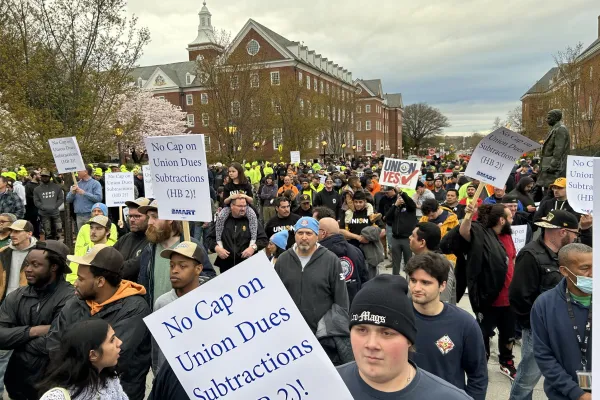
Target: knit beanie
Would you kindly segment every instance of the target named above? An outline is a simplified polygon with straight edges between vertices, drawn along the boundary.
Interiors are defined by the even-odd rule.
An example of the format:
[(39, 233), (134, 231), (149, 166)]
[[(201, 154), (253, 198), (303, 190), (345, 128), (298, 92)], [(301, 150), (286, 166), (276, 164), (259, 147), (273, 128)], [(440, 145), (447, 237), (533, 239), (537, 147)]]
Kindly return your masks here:
[[(355, 296), (350, 308), (350, 330), (354, 325), (365, 324), (388, 327), (398, 332), (407, 338), (411, 344), (415, 344), (417, 331), (412, 303), (408, 296), (408, 283), (404, 278), (398, 275), (382, 274), (367, 282)], [(382, 293), (387, 294), (382, 297)]]
[(108, 210), (107, 206), (103, 203), (95, 203), (92, 207), (90, 211), (91, 212), (93, 212), (94, 209), (98, 208), (102, 210), (104, 216), (108, 216)]

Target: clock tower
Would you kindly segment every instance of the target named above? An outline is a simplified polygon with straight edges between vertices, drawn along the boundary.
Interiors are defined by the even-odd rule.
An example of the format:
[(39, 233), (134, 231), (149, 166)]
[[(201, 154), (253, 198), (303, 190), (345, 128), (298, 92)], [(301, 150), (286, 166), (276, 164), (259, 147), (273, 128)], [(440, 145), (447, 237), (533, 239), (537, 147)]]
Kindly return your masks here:
[(203, 6), (199, 13), (199, 24), (197, 37), (189, 44), (187, 48), (189, 55), (189, 61), (194, 61), (201, 57), (214, 57), (222, 53), (223, 49), (222, 44), (217, 43), (218, 39), (215, 34), (211, 19), (212, 16), (206, 5), (206, 1), (204, 1)]

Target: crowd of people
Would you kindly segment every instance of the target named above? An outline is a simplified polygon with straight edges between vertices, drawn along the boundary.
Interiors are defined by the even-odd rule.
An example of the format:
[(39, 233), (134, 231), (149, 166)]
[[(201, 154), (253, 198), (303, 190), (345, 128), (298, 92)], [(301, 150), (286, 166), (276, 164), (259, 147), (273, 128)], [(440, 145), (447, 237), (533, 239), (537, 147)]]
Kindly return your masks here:
[[(383, 158), (289, 164), (264, 162), (215, 164), (207, 171), (214, 219), (191, 224), (191, 238), (186, 242), (181, 221), (159, 219), (159, 202), (145, 196), (142, 168), (133, 168), (136, 199), (126, 202), (127, 216), (104, 204), (104, 166), (78, 171), (76, 183), (68, 187), (56, 171), (35, 168), (1, 172), (0, 181), (0, 372), (10, 399), (144, 399), (147, 374), (153, 373), (152, 399), (181, 399), (187, 396), (142, 318), (180, 298), (219, 274), (235, 274), (235, 266), (262, 251), (266, 254), (301, 313), (355, 399), (487, 398), (490, 339), (497, 335), (500, 370), (512, 383), (510, 400), (531, 399), (535, 384), (544, 376), (544, 391), (550, 399), (590, 400), (591, 352), (592, 216), (579, 214), (569, 204), (566, 192), (567, 178), (558, 176), (548, 187), (535, 184), (540, 170), (537, 159), (525, 158), (515, 165), (505, 185), (495, 188), (464, 176), (468, 160), (445, 161), (437, 158), (424, 163), (415, 189), (380, 185)], [(511, 227), (526, 225), (527, 243), (517, 254)], [(323, 333), (318, 327), (335, 317), (345, 328)], [(75, 231), (73, 250), (64, 245), (67, 223)], [(466, 294), (475, 317), (456, 305)], [(514, 364), (515, 343), (520, 347), (521, 363)]]

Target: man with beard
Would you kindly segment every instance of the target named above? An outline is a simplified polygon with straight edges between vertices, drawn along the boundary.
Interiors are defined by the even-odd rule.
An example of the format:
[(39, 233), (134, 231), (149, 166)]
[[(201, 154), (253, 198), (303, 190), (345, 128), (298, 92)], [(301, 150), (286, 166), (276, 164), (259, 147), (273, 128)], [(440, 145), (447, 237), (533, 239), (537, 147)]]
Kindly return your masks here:
[[(246, 215), (248, 206), (247, 202), (245, 198), (237, 198), (230, 201), (231, 211), (223, 223), (223, 231), (220, 243), (216, 240), (216, 223), (212, 224), (207, 237), (207, 245), (208, 249), (217, 253), (217, 258), (214, 265), (220, 268), (220, 273), (223, 273), (257, 253), (268, 245), (268, 239), (260, 223), (253, 227)], [(252, 243), (253, 232), (256, 234), (256, 243)], [(256, 232), (251, 231), (256, 228)]]
[(116, 335), (122, 342), (117, 368), (121, 385), (130, 400), (142, 400), (145, 396), (146, 377), (151, 363), (151, 336), (143, 320), (151, 312), (144, 298), (146, 291), (144, 287), (131, 281), (123, 280), (121, 273), (124, 261), (122, 255), (114, 248), (105, 244), (97, 244), (84, 256), (68, 256), (68, 260), (79, 265), (75, 287), (76, 297), (67, 302), (56, 319), (52, 323), (47, 338), (47, 348), (51, 356), (60, 349), (61, 336), (77, 322), (92, 318), (100, 318), (109, 323)]
[[(148, 227), (146, 231), (146, 237), (150, 243), (142, 251), (140, 255), (140, 270), (137, 281), (146, 288), (145, 298), (149, 306), (153, 308), (154, 300), (171, 290), (170, 273), (169, 261), (159, 256), (164, 249), (172, 249), (184, 240), (181, 221), (167, 220), (162, 220), (158, 218), (158, 203), (155, 199), (147, 206), (142, 206), (138, 208), (139, 212), (148, 216)], [(207, 255), (201, 264), (203, 264), (202, 279), (209, 279), (217, 275)], [(189, 238), (194, 243), (201, 245), (195, 238)]]
[(519, 200), (515, 197), (511, 195), (505, 195), (500, 203), (504, 205), (511, 212), (513, 219), (511, 226), (518, 226), (527, 225), (526, 232), (526, 239), (525, 243), (529, 243), (532, 239), (534, 229), (533, 228), (529, 216), (526, 212), (519, 211), (520, 204)]
[(283, 196), (275, 199), (274, 203), (275, 207), (276, 215), (267, 222), (265, 226), (265, 231), (267, 238), (270, 238), (273, 234), (283, 230), (288, 230), (289, 232), (287, 249), (291, 248), (295, 242), (293, 231), (295, 223), (301, 218), (298, 215), (291, 213), (291, 203), (289, 199)]
[(64, 193), (61, 186), (51, 181), (51, 173), (47, 170), (42, 170), (40, 174), (41, 183), (35, 189), (33, 195), (33, 202), (38, 211), (47, 240), (48, 239), (59, 240), (58, 231), (61, 223), (59, 207), (64, 203)]
[(473, 213), (476, 209), (474, 201), (466, 206), (466, 213), (471, 217), (463, 219), (458, 231), (452, 230), (442, 240), (442, 250), (449, 246), (457, 257), (456, 275), (457, 279), (457, 300), (464, 294), (465, 280), (467, 284), (470, 302), (481, 329), (488, 359), (490, 354), (490, 339), (493, 329), (497, 326), (499, 334), (498, 340), (500, 372), (513, 381), (516, 374), (512, 351), (515, 333), (515, 317), (509, 302), (508, 291), (513, 275), (516, 252), (511, 233), (512, 214), (503, 204), (483, 205), (478, 208), (478, 221), (472, 221)]
[(340, 195), (334, 188), (334, 182), (332, 177), (328, 176), (325, 181), (325, 185), (323, 189), (316, 194), (313, 200), (313, 206), (316, 207), (325, 206), (332, 210), (337, 219), (339, 216), (342, 203), (342, 199)]
[[(474, 197), (476, 193), (477, 186), (473, 183), (472, 183), (467, 186), (466, 191), (466, 197), (459, 201), (459, 204), (465, 207), (470, 204), (474, 202)], [(476, 202), (476, 206), (479, 207), (483, 202), (482, 198), (478, 198)]]
[(435, 178), (434, 183), (433, 191), (432, 191), (436, 200), (440, 203), (444, 202), (446, 199), (446, 190), (445, 190), (442, 177), (439, 176)]
[(16, 220), (16, 215), (8, 213), (0, 214), (0, 249), (6, 246), (10, 243), (10, 234), (11, 232), (10, 227)]
[[(203, 268), (202, 261), (206, 256), (204, 247), (193, 242), (183, 241), (173, 249), (166, 249), (161, 252), (160, 257), (170, 260), (170, 278), (172, 290), (164, 294), (157, 299), (154, 306), (154, 312), (192, 291), (201, 285), (199, 278)], [(165, 357), (157, 344), (153, 339), (152, 346), (152, 369), (155, 376), (165, 360)]]
[(522, 329), (522, 342), (521, 351), (522, 357), (511, 392), (510, 400), (531, 399), (534, 388), (542, 374), (535, 360), (533, 349), (533, 339), (530, 320), (530, 314), (536, 299), (543, 293), (555, 287), (563, 277), (560, 272), (559, 267), (558, 254), (561, 248), (575, 241), (579, 234), (579, 224), (577, 218), (567, 210), (556, 210), (548, 212), (548, 216), (535, 224), (544, 228), (544, 234), (534, 241), (527, 243), (521, 250), (516, 258), (514, 276), (510, 286), (509, 295), (510, 304)]
[(553, 197), (545, 197), (542, 201), (534, 215), (533, 220), (536, 222), (547, 216), (550, 211), (557, 210), (565, 210), (571, 213), (578, 219), (581, 217), (581, 214), (576, 212), (571, 206), (567, 198), (567, 182), (566, 178), (558, 178), (549, 186), (549, 190), (553, 193)]
[(295, 225), (295, 245), (283, 253), (277, 260), (274, 268), (312, 331), (316, 332), (318, 323), (325, 314), (335, 303), (347, 312), (349, 307), (348, 296), (345, 280), (339, 258), (333, 253), (322, 246), (317, 245), (319, 230), (319, 222), (310, 217), (301, 217)]
[(114, 244), (114, 248), (120, 251), (125, 260), (123, 271), (123, 279), (135, 281), (138, 277), (140, 268), (139, 259), (141, 252), (148, 243), (146, 235), (146, 231), (148, 227), (148, 216), (139, 212), (139, 207), (150, 205), (150, 200), (144, 197), (140, 197), (134, 201), (129, 201), (125, 203), (129, 210), (128, 219), (130, 232), (119, 238), (119, 240)]
[(293, 213), (301, 217), (312, 217), (313, 213), (313, 208), (311, 205), (311, 198), (308, 194), (303, 194), (299, 196), (299, 205), (298, 207), (294, 209)]
[(64, 272), (70, 272), (65, 259), (70, 250), (63, 244), (57, 241), (49, 240), (45, 242), (37, 242), (26, 258), (23, 270), (28, 286), (21, 287), (9, 294), (0, 307), (0, 350), (14, 349), (5, 373), (6, 389), (11, 399), (35, 400), (39, 398), (36, 386), (48, 360), (44, 336), (48, 333), (50, 325), (59, 314), (66, 302), (73, 297), (73, 286), (65, 280)]
[(463, 220), (465, 213), (465, 206), (460, 204), (458, 198), (458, 190), (454, 189), (447, 189), (446, 194), (446, 201), (441, 205), (447, 208), (456, 214), (459, 220)]
[[(109, 243), (109, 239), (111, 232), (110, 228), (113, 224), (109, 218), (103, 215), (96, 215), (89, 220), (86, 224), (90, 228), (85, 230), (85, 226), (81, 228), (78, 236), (83, 233), (89, 232), (89, 240), (83, 245), (76, 244), (74, 255), (77, 256), (83, 256), (94, 246), (98, 244), (105, 244), (112, 246), (114, 242)], [(76, 281), (78, 267), (76, 263), (71, 263), (70, 266), (71, 272), (67, 276), (67, 281), (72, 283)]]
[[(475, 400), (485, 400), (488, 382), (486, 354), (481, 333), (476, 321), (469, 313), (456, 306), (441, 301), (440, 296), (445, 289), (449, 270), (447, 260), (441, 255), (429, 252), (413, 256), (405, 267), (416, 321), (417, 333), (415, 347), (419, 350), (411, 355), (411, 359), (421, 368), (445, 380), (458, 388), (463, 390)], [(465, 385), (465, 374), (467, 381)]]

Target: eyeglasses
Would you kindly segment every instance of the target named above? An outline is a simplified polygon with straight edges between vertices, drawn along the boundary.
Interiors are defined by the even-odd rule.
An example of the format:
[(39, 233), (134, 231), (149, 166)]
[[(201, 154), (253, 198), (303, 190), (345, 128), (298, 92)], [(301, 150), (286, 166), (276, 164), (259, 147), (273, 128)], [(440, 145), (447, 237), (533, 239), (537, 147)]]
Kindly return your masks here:
[(137, 219), (141, 219), (145, 216), (142, 214), (138, 215), (128, 215), (127, 217), (128, 219), (132, 219), (137, 220)]

